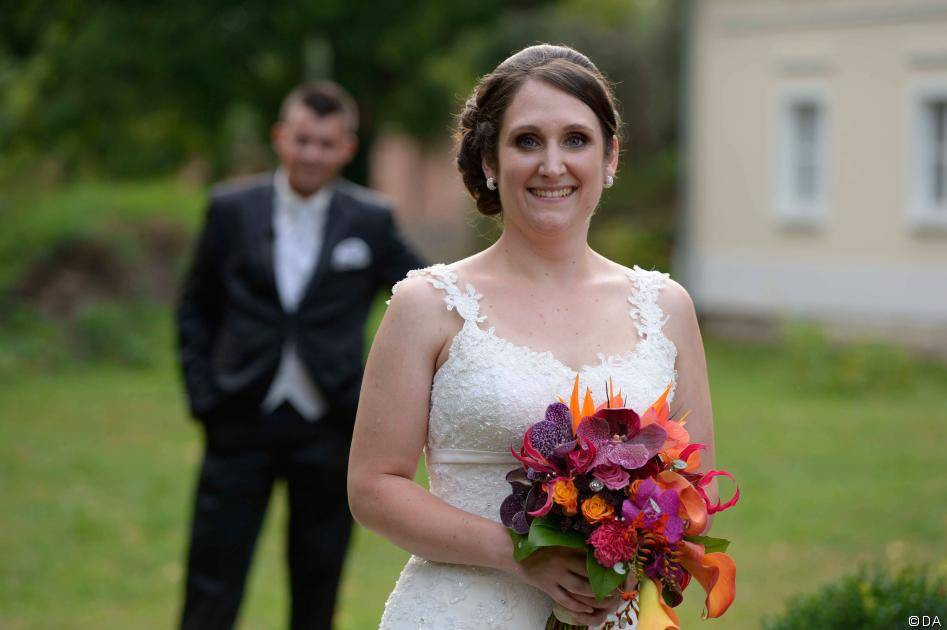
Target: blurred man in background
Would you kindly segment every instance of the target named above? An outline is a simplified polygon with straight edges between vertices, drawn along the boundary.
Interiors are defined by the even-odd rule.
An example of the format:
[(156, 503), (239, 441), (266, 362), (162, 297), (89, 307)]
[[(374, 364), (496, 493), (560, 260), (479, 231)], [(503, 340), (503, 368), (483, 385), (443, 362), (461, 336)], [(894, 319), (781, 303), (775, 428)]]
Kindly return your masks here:
[(358, 114), (352, 98), (338, 85), (324, 82), (299, 86), (286, 97), (271, 136), (281, 165), (275, 173), (251, 183), (218, 187), (212, 192), (203, 231), (184, 285), (177, 316), (180, 359), (192, 413), (204, 427), (206, 447), (196, 492), (181, 628), (232, 628), (237, 615), (252, 554), (275, 480), (285, 479), (289, 495), (288, 556), (292, 595), (291, 628), (331, 628), (338, 583), (352, 524), (345, 490), (348, 449), (362, 374), (363, 330), (375, 294), (424, 264), (399, 237), (390, 208), (370, 191), (339, 178), (341, 171), (355, 157)]

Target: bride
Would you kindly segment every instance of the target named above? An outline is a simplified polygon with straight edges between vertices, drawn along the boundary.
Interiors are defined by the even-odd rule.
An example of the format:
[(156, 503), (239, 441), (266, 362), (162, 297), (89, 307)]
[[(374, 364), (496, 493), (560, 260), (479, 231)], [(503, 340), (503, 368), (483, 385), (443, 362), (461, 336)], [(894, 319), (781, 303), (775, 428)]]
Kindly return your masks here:
[[(587, 243), (589, 224), (604, 189), (612, 184), (618, 162), (620, 121), (610, 85), (587, 57), (565, 46), (537, 45), (514, 54), (479, 82), (460, 115), (458, 168), (481, 213), (502, 216), (503, 233), (494, 245), (464, 260), (412, 272), (397, 286), (368, 358), (354, 432), (349, 469), (349, 498), (354, 518), (413, 554), (388, 600), (380, 627), (397, 630), (491, 628), (534, 630), (543, 629), (554, 602), (574, 614), (577, 623), (592, 626), (603, 623), (622, 603), (617, 593), (597, 603), (586, 576), (584, 552), (548, 547), (517, 564), (509, 535), (499, 520), (499, 506), (511, 489), (503, 476), (518, 464), (509, 454), (528, 426), (542, 418), (547, 404), (570, 394), (575, 376), (601, 398), (609, 376), (639, 414), (672, 383), (672, 414), (691, 409), (687, 427), (694, 441), (708, 445), (701, 468), (713, 468), (712, 416), (703, 347), (692, 302), (685, 290), (662, 273), (622, 267), (593, 251)], [(431, 491), (413, 482), (421, 449), (425, 451)]]

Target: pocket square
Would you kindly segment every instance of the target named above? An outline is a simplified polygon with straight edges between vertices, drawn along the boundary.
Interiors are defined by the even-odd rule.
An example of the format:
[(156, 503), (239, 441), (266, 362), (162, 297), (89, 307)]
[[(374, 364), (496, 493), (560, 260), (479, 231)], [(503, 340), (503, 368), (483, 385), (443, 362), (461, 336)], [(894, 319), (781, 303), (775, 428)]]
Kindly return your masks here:
[(356, 237), (349, 237), (339, 242), (334, 248), (331, 255), (331, 268), (335, 271), (343, 271), (363, 269), (369, 266), (372, 260), (371, 250), (366, 242), (360, 238)]

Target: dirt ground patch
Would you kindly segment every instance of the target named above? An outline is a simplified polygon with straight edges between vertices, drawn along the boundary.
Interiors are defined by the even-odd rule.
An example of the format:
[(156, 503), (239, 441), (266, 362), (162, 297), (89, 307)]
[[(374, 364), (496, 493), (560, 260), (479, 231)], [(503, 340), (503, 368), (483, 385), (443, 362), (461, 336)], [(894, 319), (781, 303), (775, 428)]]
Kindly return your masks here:
[(56, 319), (70, 319), (83, 305), (91, 302), (137, 300), (143, 299), (165, 304), (172, 304), (177, 292), (182, 260), (190, 245), (190, 236), (184, 228), (174, 222), (157, 219), (149, 219), (141, 222), (110, 225), (94, 235), (67, 235), (29, 265), (10, 291), (9, 298), (14, 303), (35, 308), (44, 315)]

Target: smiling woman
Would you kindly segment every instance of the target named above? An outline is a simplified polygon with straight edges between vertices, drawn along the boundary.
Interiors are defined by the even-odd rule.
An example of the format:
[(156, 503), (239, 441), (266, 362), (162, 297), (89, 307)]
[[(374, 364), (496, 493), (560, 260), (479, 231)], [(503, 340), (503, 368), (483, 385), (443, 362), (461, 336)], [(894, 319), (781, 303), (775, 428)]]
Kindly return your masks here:
[[(483, 214), (498, 214), (503, 208), (501, 195), (486, 187), (486, 180), (497, 167), (502, 145), (501, 137), (511, 140), (524, 151), (540, 149), (542, 145), (541, 131), (554, 127), (543, 116), (546, 104), (540, 98), (525, 105), (520, 92), (526, 83), (533, 83), (533, 92), (540, 88), (573, 98), (565, 105), (587, 110), (582, 122), (574, 119), (568, 121), (567, 126), (575, 124), (577, 128), (563, 128), (569, 148), (576, 149), (593, 143), (609, 163), (609, 176), (614, 176), (617, 160), (621, 122), (612, 90), (604, 77), (589, 59), (577, 51), (565, 47), (533, 46), (508, 59), (491, 73), (483, 77), (461, 113), (458, 133), (460, 148), (457, 163), (465, 184)], [(520, 118), (506, 115), (515, 97), (518, 102)]]
[[(500, 520), (500, 504), (510, 492), (504, 476), (516, 464), (509, 447), (519, 448), (525, 429), (542, 417), (547, 405), (571, 391), (574, 381), (599, 392), (610, 378), (638, 413), (666, 390), (673, 410), (690, 409), (688, 428), (694, 442), (707, 445), (701, 464), (706, 471), (713, 468), (713, 432), (704, 354), (692, 302), (685, 290), (662, 273), (622, 267), (591, 250), (587, 240), (590, 220), (617, 167), (620, 121), (609, 84), (588, 58), (569, 47), (542, 45), (521, 50), (480, 80), (460, 115), (458, 168), (481, 213), (502, 217), (503, 233), (493, 246), (464, 260), (412, 272), (399, 284), (374, 340), (363, 382), (349, 465), (349, 500), (356, 519), (414, 554), (389, 599), (380, 625), (387, 630), (505, 628), (544, 629), (554, 602), (579, 624), (594, 626), (606, 622), (621, 602), (617, 592), (597, 601), (589, 582), (584, 551), (547, 547), (519, 563), (514, 560), (512, 542)], [(430, 492), (412, 481), (421, 449), (427, 452)]]
[(492, 167), (488, 156), (484, 157), (482, 168), (486, 177), (496, 177), (500, 207), (505, 208), (504, 221), (505, 229), (533, 230), (540, 234), (549, 234), (587, 220), (598, 204), (605, 179), (614, 175), (618, 159), (617, 140), (614, 135), (605, 137), (597, 129), (596, 116), (592, 109), (575, 97), (539, 79), (529, 79), (522, 86), (507, 110), (498, 137), (497, 155)]

